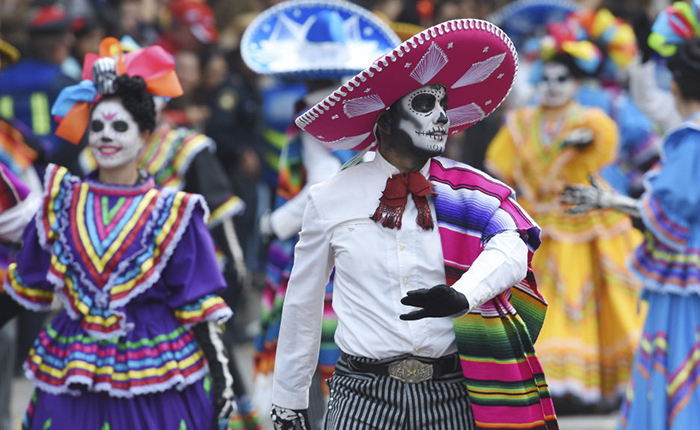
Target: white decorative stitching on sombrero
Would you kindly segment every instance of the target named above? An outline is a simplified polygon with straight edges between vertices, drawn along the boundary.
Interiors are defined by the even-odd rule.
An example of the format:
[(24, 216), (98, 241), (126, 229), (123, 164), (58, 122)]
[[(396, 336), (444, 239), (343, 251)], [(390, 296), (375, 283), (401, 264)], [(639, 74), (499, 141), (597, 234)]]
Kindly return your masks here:
[(351, 118), (380, 110), (386, 106), (378, 94), (372, 94), (372, 95), (346, 100), (343, 105), (343, 110), (346, 115)]
[(410, 76), (421, 84), (425, 84), (442, 70), (447, 64), (449, 60), (447, 56), (435, 42), (432, 42), (430, 46), (415, 68), (410, 74)]
[[(515, 47), (510, 39), (498, 26), (486, 21), (471, 19), (461, 19), (439, 24), (433, 28), (427, 30), (414, 36), (397, 47), (391, 53), (385, 54), (395, 62), (403, 56), (432, 38), (436, 38), (440, 35), (453, 31), (473, 29), (489, 32), (503, 42), (513, 58), (515, 65), (513, 76), (513, 83), (517, 77), (518, 67), (518, 57)], [(472, 121), (471, 118), (476, 118), (480, 115), (487, 116), (478, 105), (466, 105), (448, 111), (453, 127), (477, 121), (478, 119)], [(297, 124), (303, 129), (325, 112), (321, 109), (311, 109), (297, 118)], [(379, 62), (375, 63), (356, 76), (364, 83), (383, 69)], [(345, 97), (355, 88), (347, 84), (342, 86), (327, 98), (332, 98), (337, 101), (338, 97)], [(512, 85), (503, 99), (488, 112), (495, 110), (505, 99), (512, 89)], [(387, 67), (387, 61), (383, 65)]]
[(481, 82), (487, 79), (502, 63), (505, 58), (506, 53), (502, 53), (480, 62), (474, 63), (464, 75), (453, 84), (451, 88), (459, 88)]
[(484, 111), (475, 103), (471, 103), (467, 105), (448, 110), (447, 115), (450, 120), (451, 126), (458, 126), (479, 121), (486, 116)]
[(329, 141), (324, 143), (331, 145), (335, 148), (340, 149), (350, 149), (354, 147), (361, 142), (367, 138), (371, 133), (368, 132), (357, 136), (346, 137), (333, 141)]

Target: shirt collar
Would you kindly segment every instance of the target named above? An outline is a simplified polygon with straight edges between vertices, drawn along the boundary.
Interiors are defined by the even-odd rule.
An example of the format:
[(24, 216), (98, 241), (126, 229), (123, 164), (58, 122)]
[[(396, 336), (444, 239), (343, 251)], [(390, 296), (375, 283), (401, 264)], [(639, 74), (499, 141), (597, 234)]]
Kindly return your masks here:
[[(399, 169), (393, 165), (383, 157), (379, 150), (375, 150), (375, 159), (372, 161), (378, 170), (380, 171), (387, 177), (398, 174), (400, 173)], [(430, 166), (432, 159), (431, 157), (420, 170), (420, 172), (424, 177), (428, 178), (429, 174)]]

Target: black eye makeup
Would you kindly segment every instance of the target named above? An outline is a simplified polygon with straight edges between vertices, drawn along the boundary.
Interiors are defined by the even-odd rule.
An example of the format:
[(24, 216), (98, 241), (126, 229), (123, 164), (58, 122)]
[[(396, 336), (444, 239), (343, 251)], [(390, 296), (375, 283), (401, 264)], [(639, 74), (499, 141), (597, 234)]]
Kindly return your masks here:
[(100, 120), (92, 120), (91, 123), (91, 130), (94, 132), (99, 132), (103, 130), (104, 128), (104, 123)]
[(411, 108), (417, 112), (422, 113), (426, 113), (432, 111), (436, 103), (436, 99), (434, 95), (427, 93), (423, 93), (415, 96), (411, 102)]
[(128, 130), (129, 126), (129, 125), (126, 121), (120, 120), (118, 120), (113, 123), (113, 127), (115, 131), (120, 132), (124, 132)]
[(563, 83), (567, 81), (573, 77), (569, 74), (565, 74), (567, 75), (560, 75), (555, 77), (547, 76), (544, 77), (544, 80), (549, 83), (557, 82), (558, 83)]

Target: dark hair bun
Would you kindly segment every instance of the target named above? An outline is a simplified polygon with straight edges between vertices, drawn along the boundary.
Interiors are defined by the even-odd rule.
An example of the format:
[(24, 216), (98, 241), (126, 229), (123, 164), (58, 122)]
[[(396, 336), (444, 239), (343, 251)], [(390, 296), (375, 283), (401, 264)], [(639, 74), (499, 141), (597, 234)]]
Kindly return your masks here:
[(668, 67), (673, 74), (674, 80), (679, 87), (680, 93), (684, 99), (700, 101), (700, 79), (697, 78), (700, 73), (700, 38), (693, 38), (678, 46), (676, 54), (668, 60)]
[(130, 112), (134, 120), (138, 125), (141, 132), (147, 131), (151, 132), (155, 129), (156, 123), (156, 113), (155, 106), (152, 95), (146, 91), (146, 81), (140, 76), (119, 75), (114, 81), (115, 93), (102, 99), (120, 98), (126, 110)]

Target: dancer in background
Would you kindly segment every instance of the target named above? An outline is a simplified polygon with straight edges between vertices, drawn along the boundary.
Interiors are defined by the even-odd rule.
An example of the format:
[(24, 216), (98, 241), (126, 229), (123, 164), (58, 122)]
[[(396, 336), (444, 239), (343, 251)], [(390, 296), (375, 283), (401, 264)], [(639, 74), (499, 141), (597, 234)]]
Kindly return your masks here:
[[(242, 40), (242, 56), (249, 68), (265, 77), (303, 84), (307, 92), (294, 106), (297, 115), (327, 97), (340, 83), (341, 78), (354, 74), (371, 65), (374, 60), (400, 43), (398, 36), (376, 16), (361, 7), (339, 1), (300, 1), (294, 0), (281, 3), (265, 11), (247, 28)], [(260, 221), (260, 231), (269, 241), (266, 283), (262, 298), (261, 329), (255, 341), (256, 407), (262, 410), (270, 410), (272, 381), (281, 315), (303, 213), (311, 186), (335, 175), (354, 152), (330, 149), (312, 136), (291, 124), (280, 156), (277, 192), (273, 211), (264, 215)], [(337, 322), (332, 306), (332, 281), (326, 287), (322, 336), (317, 372), (314, 376), (311, 390), (310, 429), (321, 428), (327, 393), (325, 382), (331, 375), (340, 352), (333, 339)]]
[(587, 61), (597, 50), (590, 41), (571, 41), (555, 33), (543, 38), (539, 88), (540, 105), (512, 110), (506, 114), (506, 122), (489, 146), (486, 157), (487, 170), (519, 191), (519, 200), (542, 228), (543, 243), (532, 262), (539, 286), (550, 307), (537, 344), (537, 350), (548, 380), (558, 413), (580, 413), (600, 406), (607, 409), (616, 407), (627, 381), (642, 319), (637, 310), (638, 283), (625, 267), (626, 258), (641, 240), (639, 233), (633, 230), (629, 217), (609, 210), (602, 210), (584, 214), (568, 214), (558, 197), (566, 185), (587, 182), (589, 176), (615, 160), (618, 144), (617, 129), (612, 119), (599, 109), (580, 106), (574, 99), (582, 79), (595, 72)]
[[(606, 8), (597, 10), (581, 10), (569, 16), (566, 21), (551, 25), (548, 31), (558, 37), (576, 42), (589, 39), (597, 48), (597, 52), (586, 59), (592, 69), (598, 65), (595, 75), (583, 79), (575, 98), (581, 105), (600, 108), (617, 123), (619, 136), (619, 145), (614, 162), (602, 168), (600, 176), (614, 188), (625, 194), (636, 197), (642, 193), (642, 176), (659, 158), (661, 142), (654, 124), (635, 103), (629, 95), (621, 78), (636, 57), (638, 51), (636, 39), (633, 28), (625, 21), (612, 15)], [(586, 56), (586, 52), (579, 55)]]
[(574, 186), (565, 192), (565, 201), (576, 204), (572, 210), (579, 211), (598, 208), (613, 208), (640, 218), (646, 230), (645, 242), (635, 251), (631, 266), (643, 283), (642, 299), (648, 303), (648, 312), (625, 398), (622, 405), (617, 426), (618, 430), (676, 430), (694, 428), (700, 419), (700, 392), (698, 386), (700, 339), (700, 250), (700, 192), (695, 185), (700, 179), (700, 84), (697, 77), (700, 72), (700, 0), (692, 3), (677, 2), (660, 14), (653, 26), (649, 44), (668, 59), (668, 66), (673, 75), (672, 91), (678, 110), (686, 119), (682, 124), (666, 133), (664, 138), (662, 164), (645, 175), (646, 190), (639, 201), (600, 187)]
[(106, 47), (117, 59), (105, 57), (95, 62), (89, 79), (62, 91), (52, 111), (61, 120), (57, 133), (70, 142), (78, 143), (88, 128), (88, 140), (100, 167), (82, 182), (64, 168), (50, 164), (45, 175), (46, 192), (38, 214), (23, 233), (24, 245), (10, 269), (5, 293), (0, 298), (0, 324), (25, 308), (31, 310), (48, 309), (56, 295), (63, 301), (64, 308), (40, 334), (25, 363), (25, 373), (37, 386), (22, 428), (135, 429), (169, 428), (212, 429), (227, 421), (235, 410), (231, 377), (227, 368), (227, 357), (218, 325), (230, 317), (232, 312), (219, 295), (226, 287), (215, 257), (213, 245), (205, 224), (209, 209), (201, 196), (157, 188), (151, 175), (137, 168), (137, 156), (155, 127), (154, 94), (173, 98), (181, 92), (171, 57), (162, 48), (154, 47), (123, 56), (115, 39)]

